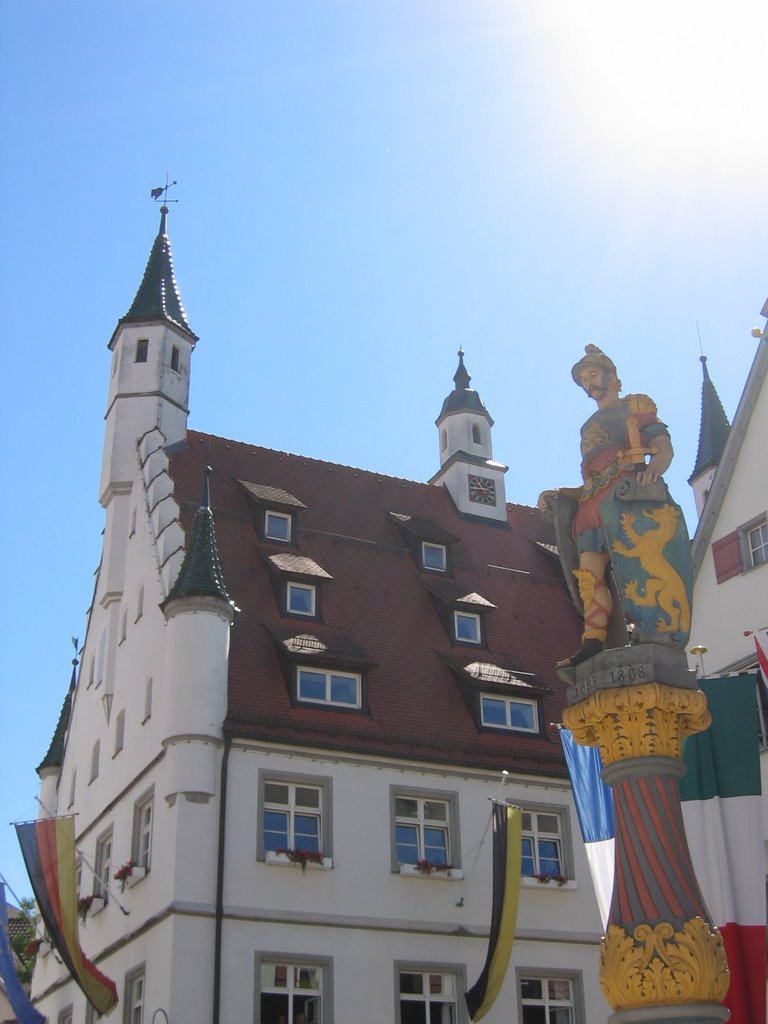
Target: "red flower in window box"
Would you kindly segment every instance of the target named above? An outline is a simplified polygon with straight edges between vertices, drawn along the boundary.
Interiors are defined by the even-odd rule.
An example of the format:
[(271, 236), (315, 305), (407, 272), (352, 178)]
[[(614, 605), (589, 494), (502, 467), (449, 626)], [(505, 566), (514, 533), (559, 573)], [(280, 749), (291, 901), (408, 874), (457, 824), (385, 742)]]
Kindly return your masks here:
[(275, 850), (275, 853), (285, 855), (293, 864), (300, 864), (303, 872), (306, 871), (306, 867), (308, 863), (322, 864), (324, 860), (323, 852), (297, 849), (288, 849), (283, 848)]
[(416, 866), (419, 872), (428, 875), (434, 872), (447, 872), (452, 870), (453, 866), (446, 863), (438, 863), (432, 862), (427, 859), (421, 859), (416, 862)]

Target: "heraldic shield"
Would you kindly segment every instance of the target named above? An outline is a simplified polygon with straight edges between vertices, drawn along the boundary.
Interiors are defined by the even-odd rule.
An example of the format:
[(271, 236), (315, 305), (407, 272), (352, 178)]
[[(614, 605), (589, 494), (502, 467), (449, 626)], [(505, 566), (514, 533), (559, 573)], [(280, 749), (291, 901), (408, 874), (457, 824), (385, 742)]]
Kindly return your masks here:
[(625, 614), (635, 626), (634, 641), (686, 645), (690, 632), (692, 585), (692, 568), (689, 537), (681, 508), (673, 502), (663, 481), (642, 485), (628, 478), (621, 481), (600, 504), (602, 523)]

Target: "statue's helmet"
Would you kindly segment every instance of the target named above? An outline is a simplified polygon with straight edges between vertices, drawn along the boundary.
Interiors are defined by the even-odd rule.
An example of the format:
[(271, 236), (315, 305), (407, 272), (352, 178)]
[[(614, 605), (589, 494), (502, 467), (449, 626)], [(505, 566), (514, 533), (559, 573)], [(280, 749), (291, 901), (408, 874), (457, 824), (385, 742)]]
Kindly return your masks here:
[(588, 343), (585, 347), (585, 355), (572, 367), (571, 374), (575, 383), (581, 386), (581, 382), (579, 376), (582, 370), (589, 367), (596, 367), (605, 371), (616, 374), (616, 367), (612, 360), (606, 355), (596, 346)]

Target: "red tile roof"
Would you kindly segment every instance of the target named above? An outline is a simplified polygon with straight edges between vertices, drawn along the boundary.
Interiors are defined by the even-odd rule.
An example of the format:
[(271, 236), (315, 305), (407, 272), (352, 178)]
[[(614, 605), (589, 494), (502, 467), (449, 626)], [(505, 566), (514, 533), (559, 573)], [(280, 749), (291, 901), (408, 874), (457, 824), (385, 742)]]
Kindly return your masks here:
[[(553, 664), (579, 646), (580, 623), (554, 565), (536, 542), (552, 543), (552, 531), (534, 508), (508, 504), (508, 529), (503, 524), (461, 517), (445, 489), (189, 431), (187, 445), (170, 454), (171, 471), (187, 532), (195, 512), (204, 465), (212, 465), (211, 500), (222, 568), (229, 593), (241, 611), (232, 628), (227, 728), (237, 736), (362, 753), (443, 763), (565, 776), (565, 768), (556, 729), (565, 701), (565, 685), (557, 679)], [(327, 642), (329, 649), (355, 651), (367, 665), (367, 707), (363, 712), (306, 705), (293, 706), (277, 652), (283, 638), (306, 634)], [(479, 594), (495, 607), (484, 613), (487, 647), (452, 644), (428, 591), (441, 576), (419, 570), (391, 511), (432, 523), (459, 539), (452, 545), (451, 568), (457, 591)], [(479, 730), (463, 698), (453, 669), (479, 662), (499, 666), (544, 689), (541, 736)], [(272, 554), (295, 553), (312, 559), (333, 577), (320, 582), (322, 621), (281, 614), (266, 559)], [(306, 507), (297, 514), (296, 547), (260, 540), (254, 527), (252, 502), (239, 480), (289, 493)]]

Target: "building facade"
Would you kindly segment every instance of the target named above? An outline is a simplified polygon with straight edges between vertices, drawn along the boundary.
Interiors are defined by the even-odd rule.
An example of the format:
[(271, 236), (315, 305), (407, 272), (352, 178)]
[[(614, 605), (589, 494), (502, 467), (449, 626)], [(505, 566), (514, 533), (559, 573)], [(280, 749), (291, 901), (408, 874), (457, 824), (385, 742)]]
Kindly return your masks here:
[[(548, 527), (535, 509), (506, 502), (503, 465), (492, 456), (492, 420), (471, 382), (462, 357), (437, 422), (439, 468), (429, 483), (418, 483), (187, 430), (189, 387), (195, 342), (175, 285), (164, 210), (137, 298), (113, 334), (100, 497), (107, 521), (77, 682), (67, 695), (52, 746), (40, 767), (42, 805), (48, 814), (76, 814), (82, 947), (118, 987), (125, 1022), (179, 1022), (347, 1024), (354, 1022), (466, 1022), (463, 992), (476, 981), (485, 960), (491, 911), (491, 799), (511, 802), (523, 808), (523, 873), (517, 935), (508, 972), (488, 1024), (600, 1024), (610, 1013), (596, 982), (601, 927), (557, 731), (566, 694), (553, 666), (578, 644), (580, 625), (563, 583)], [(32, 994), (50, 1021), (91, 1021), (94, 1015), (53, 954), (39, 956)]]

